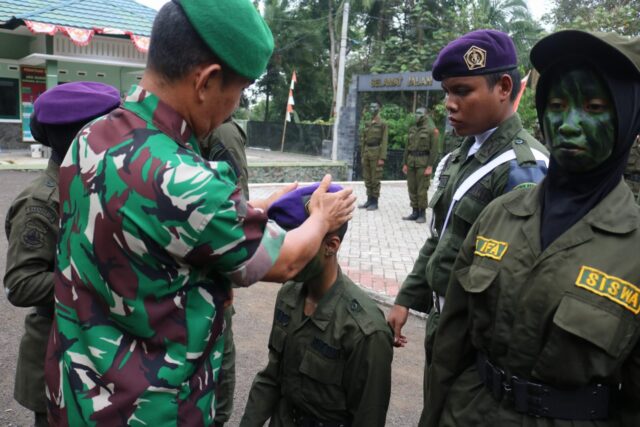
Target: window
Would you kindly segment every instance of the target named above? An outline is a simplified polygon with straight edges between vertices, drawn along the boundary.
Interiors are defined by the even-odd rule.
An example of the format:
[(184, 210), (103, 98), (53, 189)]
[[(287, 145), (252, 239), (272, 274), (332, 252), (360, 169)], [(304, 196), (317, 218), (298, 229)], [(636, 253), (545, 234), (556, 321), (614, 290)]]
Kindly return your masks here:
[(20, 119), (19, 94), (19, 79), (0, 78), (0, 119)]

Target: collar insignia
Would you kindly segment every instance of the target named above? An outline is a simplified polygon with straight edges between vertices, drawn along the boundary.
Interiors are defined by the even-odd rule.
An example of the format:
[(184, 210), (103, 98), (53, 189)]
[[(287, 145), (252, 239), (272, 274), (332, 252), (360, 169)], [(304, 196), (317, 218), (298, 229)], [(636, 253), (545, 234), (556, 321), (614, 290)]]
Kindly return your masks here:
[(476, 46), (471, 46), (468, 51), (464, 55), (464, 60), (469, 70), (473, 70), (487, 67), (486, 66), (486, 50), (480, 48)]

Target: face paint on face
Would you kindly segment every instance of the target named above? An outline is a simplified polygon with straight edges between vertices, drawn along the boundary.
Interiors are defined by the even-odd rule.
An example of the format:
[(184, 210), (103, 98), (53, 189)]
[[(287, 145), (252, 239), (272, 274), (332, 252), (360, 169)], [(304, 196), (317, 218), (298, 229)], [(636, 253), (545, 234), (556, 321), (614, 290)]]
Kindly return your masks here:
[(369, 107), (369, 111), (374, 114), (378, 112), (379, 111), (379, 107), (378, 104), (372, 103)]
[(590, 171), (598, 167), (611, 155), (615, 142), (615, 129), (617, 117), (609, 89), (600, 76), (590, 68), (582, 67), (552, 77), (557, 77), (551, 86), (547, 99), (543, 119), (545, 142), (550, 148), (551, 154), (561, 167), (571, 172), (581, 173)]
[(324, 265), (322, 261), (321, 249), (312, 259), (292, 280), (299, 282), (307, 282), (312, 279), (318, 276), (322, 273), (324, 269)]
[(415, 117), (416, 121), (418, 121), (426, 114), (426, 110), (423, 108), (418, 108), (415, 113)]

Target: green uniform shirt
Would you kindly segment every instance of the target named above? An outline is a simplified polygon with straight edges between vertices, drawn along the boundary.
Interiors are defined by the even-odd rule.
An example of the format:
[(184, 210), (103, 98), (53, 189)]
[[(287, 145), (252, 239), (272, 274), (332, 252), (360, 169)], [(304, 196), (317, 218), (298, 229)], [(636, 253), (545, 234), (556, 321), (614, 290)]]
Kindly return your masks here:
[(425, 168), (429, 166), (433, 166), (433, 162), (437, 154), (437, 131), (431, 120), (426, 116), (422, 116), (416, 124), (409, 129), (408, 136), (408, 141), (403, 156), (403, 165), (410, 167)]
[(122, 106), (84, 128), (73, 142), (60, 169), (61, 228), (55, 277), (56, 313), (45, 365), (50, 418), (61, 425), (211, 425), (215, 414), (215, 393), (224, 341), (220, 336), (223, 328), (222, 309), (232, 282), (243, 287), (260, 280), (277, 259), (285, 233), (262, 212), (246, 204), (227, 162), (208, 162), (200, 156), (197, 141), (186, 121), (178, 113), (142, 87), (134, 86)]
[[(427, 313), (432, 305), (432, 290), (439, 295), (444, 295), (453, 263), (461, 244), (478, 215), (491, 200), (514, 188), (535, 184), (541, 180), (546, 173), (546, 166), (537, 164), (528, 147), (547, 153), (546, 148), (523, 130), (519, 116), (515, 114), (500, 125), (473, 156), (466, 156), (475, 138), (467, 138), (462, 145), (452, 153), (440, 177), (438, 188), (429, 205), (433, 208), (434, 222), (431, 235), (422, 248), (411, 272), (405, 280), (395, 301), (397, 304)], [(513, 148), (519, 159), (498, 166), (469, 190), (455, 206), (444, 235), (438, 238), (455, 191), (460, 184), (475, 171), (500, 154)]]
[(46, 406), (44, 376), (44, 361), (47, 344), (53, 318), (54, 267), (59, 226), (58, 165), (49, 160), (46, 170), (24, 190), (20, 193), (11, 206), (5, 220), (5, 226), (8, 243), (6, 270), (4, 285), (7, 297), (12, 304), (22, 307), (37, 307), (37, 313), (35, 309), (25, 317), (25, 332), (21, 340), (16, 372), (14, 396), (19, 403), (27, 408), (36, 412), (46, 412)]
[(387, 155), (388, 137), (388, 127), (386, 123), (379, 119), (378, 121), (372, 120), (366, 125), (361, 137), (361, 149), (362, 157), (375, 158), (378, 160), (386, 160)]
[[(454, 266), (435, 342), (435, 351), (428, 381), (427, 404), (428, 426), (622, 426), (640, 426), (640, 270), (635, 259), (640, 243), (640, 213), (627, 186), (621, 183), (587, 214), (542, 252), (540, 240), (540, 192), (538, 188), (509, 194), (498, 199), (485, 209), (469, 232)], [(513, 375), (560, 389), (576, 388), (602, 383), (610, 386), (613, 393), (609, 405), (609, 419), (594, 421), (572, 421), (537, 418), (516, 412), (508, 398), (498, 403), (481, 383), (475, 362), (477, 350), (483, 352), (496, 366)]]
[(320, 302), (312, 316), (306, 317), (303, 312), (305, 296), (304, 283), (288, 282), (278, 293), (272, 329), (269, 340), (269, 361), (267, 367), (256, 376), (251, 389), (241, 426), (261, 426), (271, 417), (271, 426), (292, 426), (291, 413), (293, 407), (313, 418), (323, 421), (348, 421), (354, 427), (384, 426), (391, 387), (392, 334), (383, 314), (373, 301), (347, 277), (339, 272), (336, 282)]
[(240, 186), (247, 200), (249, 200), (248, 175), (248, 169), (246, 151), (246, 145), (247, 137), (243, 128), (235, 121), (231, 120), (220, 125), (210, 136), (205, 139), (203, 145), (208, 151), (202, 154), (211, 161), (226, 161), (230, 163), (237, 177)]
[(637, 202), (640, 203), (640, 136), (638, 136), (631, 148), (626, 168), (624, 172), (625, 180), (631, 189)]

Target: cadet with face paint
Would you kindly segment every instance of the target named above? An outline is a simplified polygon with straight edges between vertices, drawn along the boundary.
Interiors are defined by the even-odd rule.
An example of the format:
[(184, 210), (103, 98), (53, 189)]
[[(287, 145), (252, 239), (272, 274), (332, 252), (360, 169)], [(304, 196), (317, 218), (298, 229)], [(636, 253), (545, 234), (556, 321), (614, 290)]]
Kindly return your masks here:
[(363, 179), (365, 183), (367, 196), (367, 201), (357, 207), (365, 209), (370, 211), (378, 209), (378, 201), (380, 194), (381, 181), (383, 173), (383, 169), (387, 154), (388, 132), (388, 125), (380, 118), (380, 106), (376, 103), (372, 103), (369, 108), (372, 115), (371, 121), (365, 125), (361, 138), (360, 150), (362, 162)]
[[(444, 160), (438, 180), (438, 187), (430, 203), (433, 213), (431, 235), (422, 248), (411, 272), (405, 280), (387, 319), (395, 331), (395, 345), (401, 347), (407, 341), (401, 332), (411, 309), (429, 313), (425, 338), (425, 377), (426, 382), (440, 312), (445, 304), (445, 294), (452, 266), (461, 244), (480, 212), (496, 197), (512, 190), (535, 186), (545, 175), (547, 158), (546, 149), (525, 131), (513, 105), (520, 83), (515, 46), (507, 34), (492, 30), (481, 30), (471, 32), (448, 44), (439, 54), (433, 66), (433, 77), (441, 82), (446, 95), (445, 105), (449, 114), (448, 119), (458, 135), (466, 136), (461, 146), (455, 150)], [(422, 421), (428, 408), (423, 408)]]
[(20, 343), (15, 382), (14, 397), (21, 405), (35, 412), (35, 427), (47, 426), (44, 369), (45, 353), (54, 313), (54, 269), (59, 227), (59, 199), (58, 182), (60, 165), (73, 139), (81, 128), (92, 120), (117, 107), (121, 101), (118, 89), (105, 84), (93, 82), (73, 82), (49, 89), (36, 100), (30, 122), (31, 132), (35, 140), (52, 148), (52, 154), (46, 168), (13, 202), (5, 218), (5, 227), (8, 243), (6, 270), (4, 283), (7, 299), (17, 307), (34, 307), (25, 318), (25, 331)]
[(407, 183), (412, 213), (402, 218), (404, 220), (414, 220), (418, 223), (426, 222), (425, 214), (428, 203), (428, 189), (434, 161), (437, 154), (438, 131), (425, 108), (417, 108), (416, 113), (416, 122), (409, 130), (407, 144), (404, 151), (402, 172), (407, 176)]
[[(269, 418), (271, 426), (373, 427), (385, 425), (391, 385), (392, 333), (381, 311), (371, 299), (339, 269), (337, 254), (347, 228), (345, 223), (338, 231), (326, 235), (319, 251), (309, 264), (278, 292), (272, 329), (269, 340), (269, 361), (265, 369), (258, 373), (253, 383), (241, 423), (241, 427), (262, 427)], [(315, 186), (295, 190), (274, 203), (269, 211), (269, 216), (286, 229), (297, 227), (307, 215), (304, 205)], [(341, 187), (333, 186), (328, 191), (336, 191)]]
[(640, 39), (628, 39), (616, 35), (569, 30), (556, 33), (541, 40), (531, 51), (531, 62), (541, 74), (536, 93), (536, 109), (552, 157), (547, 176), (540, 186), (499, 197), (482, 212), (470, 231), (455, 262), (437, 334), (427, 393), (428, 426), (602, 426), (640, 426), (640, 269), (635, 257), (640, 246), (640, 211), (622, 177), (632, 143), (640, 130)]

